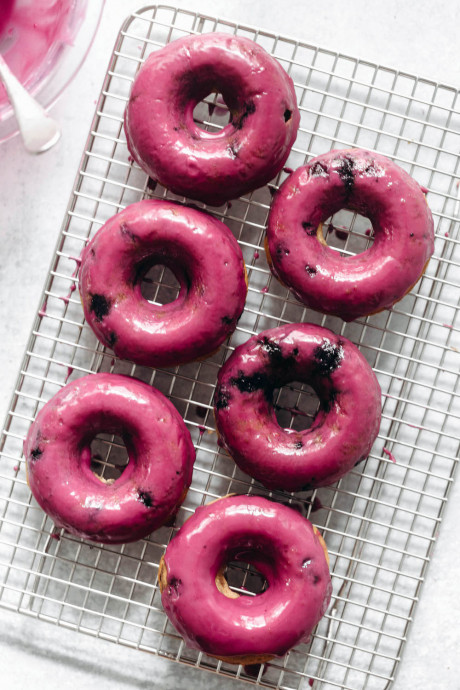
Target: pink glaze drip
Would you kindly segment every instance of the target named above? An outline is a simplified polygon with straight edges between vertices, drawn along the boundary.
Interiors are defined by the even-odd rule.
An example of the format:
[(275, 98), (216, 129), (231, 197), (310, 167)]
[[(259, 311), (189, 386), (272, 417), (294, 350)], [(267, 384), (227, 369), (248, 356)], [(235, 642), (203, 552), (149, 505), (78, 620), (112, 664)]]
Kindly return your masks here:
[(44, 302), (41, 309), (39, 310), (38, 315), (41, 317), (47, 316), (46, 315), (48, 299), (49, 298), (45, 298)]
[(68, 304), (70, 301), (71, 297), (73, 293), (76, 289), (76, 285), (74, 284), (72, 284), (69, 289), (67, 296), (58, 298), (66, 304)]
[[(72, 22), (76, 0), (1, 0), (0, 15), (0, 52), (17, 78), (29, 88), (32, 88), (39, 78), (50, 70), (53, 65), (61, 47), (71, 42), (78, 27), (78, 21)], [(0, 83), (0, 107), (8, 101), (4, 87)], [(79, 16), (83, 16), (86, 6), (86, 0), (82, 0), (79, 4)]]
[[(268, 220), (267, 235), (270, 264), (274, 274), (303, 302), (311, 308), (324, 313), (336, 315), (347, 321), (390, 307), (410, 290), (422, 274), (434, 248), (434, 233), (432, 216), (420, 187), (405, 171), (381, 155), (357, 149), (331, 151), (314, 159), (307, 165), (296, 170), (282, 185), (272, 204)], [(339, 253), (327, 246), (317, 234), (318, 225), (343, 208), (352, 209), (368, 217), (374, 229), (374, 242), (368, 250), (351, 257), (341, 257)]]
[[(162, 593), (162, 602), (167, 615), (189, 646), (219, 657), (262, 654), (281, 656), (298, 643), (307, 639), (327, 608), (331, 595), (331, 581), (323, 547), (310, 522), (288, 507), (254, 496), (232, 496), (198, 508), (168, 545), (164, 559), (167, 572), (167, 584)], [(253, 564), (268, 582), (267, 591), (254, 597), (244, 596), (229, 598), (217, 589), (215, 581), (219, 568), (234, 560)]]
[[(220, 370), (214, 403), (217, 430), (230, 454), (241, 469), (269, 488), (299, 491), (332, 484), (368, 455), (379, 429), (381, 414), (381, 392), (377, 379), (366, 360), (355, 345), (342, 336), (337, 336), (329, 330), (312, 324), (293, 324), (261, 332), (235, 350)], [(293, 381), (303, 382), (312, 386), (320, 399), (320, 408), (310, 428), (302, 431), (281, 428), (276, 418), (273, 402), (273, 391)]]
[(384, 448), (383, 447), (383, 452), (388, 456), (391, 461), (391, 462), (396, 463), (396, 459), (392, 453), (388, 449)]
[(284, 407), (276, 406), (276, 409), (281, 409), (290, 412), (293, 417), (299, 416), (308, 417), (309, 415), (301, 410), (297, 407)]
[[(169, 366), (194, 360), (210, 354), (232, 333), (243, 310), (247, 290), (242, 252), (229, 229), (221, 222), (201, 211), (169, 202), (150, 199), (133, 204), (111, 219), (101, 228), (83, 252), (80, 273), (80, 291), (86, 319), (103, 344), (112, 348), (117, 356), (147, 366)], [(141, 281), (148, 269), (156, 264), (165, 265), (172, 270), (180, 284), (180, 293), (175, 301), (161, 306), (149, 303), (141, 294)]]
[[(278, 62), (261, 47), (247, 38), (221, 33), (211, 33), (181, 38), (152, 53), (144, 64), (135, 80), (125, 115), (125, 129), (130, 153), (148, 175), (176, 193), (217, 206), (262, 186), (274, 178), (284, 165), (296, 137), (300, 119), (293, 82)], [(230, 113), (230, 122), (216, 134), (199, 128), (192, 118), (195, 105), (213, 92), (221, 93)]]
[[(191, 481), (194, 458), (194, 449), (188, 430), (176, 409), (159, 391), (138, 380), (116, 374), (97, 374), (83, 377), (66, 385), (42, 408), (30, 429), (24, 446), (29, 486), (37, 502), (56, 524), (74, 535), (101, 543), (124, 543), (142, 538), (163, 524), (178, 508)], [(111, 484), (104, 483), (91, 470), (91, 441), (100, 433), (116, 434), (122, 437), (128, 451), (129, 461), (121, 476)]]

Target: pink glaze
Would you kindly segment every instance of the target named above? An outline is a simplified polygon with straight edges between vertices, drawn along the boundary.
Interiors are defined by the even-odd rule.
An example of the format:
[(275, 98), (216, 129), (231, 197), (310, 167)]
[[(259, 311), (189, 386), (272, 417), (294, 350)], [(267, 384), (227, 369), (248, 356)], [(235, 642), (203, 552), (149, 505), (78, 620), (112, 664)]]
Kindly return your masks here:
[(0, 38), (2, 38), (2, 35), (6, 29), (7, 25), (10, 20), (15, 0), (1, 0), (0, 7)]
[[(258, 655), (281, 656), (298, 643), (307, 640), (315, 626), (326, 611), (331, 595), (331, 579), (323, 547), (310, 522), (292, 509), (257, 496), (229, 496), (204, 507), (199, 507), (171, 541), (167, 548), (164, 560), (167, 571), (167, 585), (162, 592), (162, 604), (169, 618), (189, 646), (218, 657), (232, 657)], [(254, 565), (269, 583), (266, 591), (256, 596), (241, 596), (231, 599), (217, 589), (215, 579), (220, 569), (232, 560)]]
[[(167, 366), (190, 361), (210, 354), (232, 333), (243, 310), (247, 290), (242, 252), (230, 231), (224, 224), (202, 211), (165, 201), (145, 200), (128, 207), (104, 225), (84, 250), (80, 274), (80, 291), (86, 319), (103, 344), (112, 348), (117, 355), (147, 366)], [(172, 270), (180, 284), (180, 293), (176, 300), (162, 306), (151, 304), (141, 294), (142, 277), (156, 264), (165, 265)]]
[[(50, 70), (62, 46), (71, 42), (78, 25), (72, 26), (71, 18), (78, 0), (1, 0), (0, 13), (0, 52), (19, 81), (30, 89)], [(4, 87), (0, 83), (0, 107), (8, 100)], [(83, 15), (86, 7), (86, 0), (79, 0), (79, 14)]]
[[(355, 465), (367, 457), (379, 429), (381, 414), (381, 391), (374, 373), (360, 351), (347, 339), (319, 326), (311, 324), (292, 324), (261, 332), (236, 349), (219, 372), (215, 400), (215, 413), (217, 429), (231, 456), (242, 469), (267, 487), (292, 491), (305, 490), (334, 483)], [(320, 399), (320, 408), (311, 427), (302, 431), (281, 428), (277, 421), (273, 404), (274, 390), (295, 380), (312, 386)]]
[[(176, 409), (159, 391), (138, 380), (116, 374), (97, 374), (83, 377), (66, 385), (42, 408), (30, 429), (24, 445), (29, 485), (35, 499), (56, 525), (79, 537), (102, 543), (123, 543), (140, 539), (162, 525), (179, 507), (191, 482), (194, 450), (188, 430)], [(128, 451), (129, 461), (121, 476), (111, 484), (102, 481), (91, 471), (91, 441), (100, 433), (116, 434), (122, 437)]]
[[(212, 33), (178, 39), (150, 55), (135, 80), (125, 115), (125, 128), (130, 154), (148, 174), (176, 193), (217, 206), (266, 184), (281, 170), (295, 140), (300, 120), (293, 83), (280, 64), (261, 47), (249, 39), (222, 33)], [(230, 122), (217, 134), (206, 132), (193, 122), (193, 109), (212, 92), (220, 92), (230, 112)]]
[[(299, 168), (283, 184), (274, 199), (269, 216), (267, 231), (269, 258), (274, 273), (306, 305), (321, 312), (337, 315), (347, 321), (390, 307), (410, 290), (422, 274), (434, 248), (434, 233), (432, 216), (420, 187), (405, 171), (381, 155), (356, 149), (331, 151), (314, 159), (306, 166)], [(351, 257), (341, 257), (338, 252), (328, 247), (317, 231), (319, 225), (342, 208), (352, 209), (369, 218), (374, 230), (374, 242), (368, 250)]]

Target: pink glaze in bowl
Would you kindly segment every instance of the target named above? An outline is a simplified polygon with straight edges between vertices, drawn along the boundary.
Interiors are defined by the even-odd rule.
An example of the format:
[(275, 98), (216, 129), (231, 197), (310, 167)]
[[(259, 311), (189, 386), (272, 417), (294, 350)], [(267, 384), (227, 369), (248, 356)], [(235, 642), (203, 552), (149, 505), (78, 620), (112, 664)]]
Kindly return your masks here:
[[(0, 0), (0, 52), (13, 73), (27, 89), (45, 108), (49, 108), (58, 98), (78, 71), (92, 44), (100, 19), (105, 0), (51, 0)], [(17, 133), (17, 127), (12, 108), (8, 100), (4, 87), (0, 83), (0, 142), (6, 140)]]

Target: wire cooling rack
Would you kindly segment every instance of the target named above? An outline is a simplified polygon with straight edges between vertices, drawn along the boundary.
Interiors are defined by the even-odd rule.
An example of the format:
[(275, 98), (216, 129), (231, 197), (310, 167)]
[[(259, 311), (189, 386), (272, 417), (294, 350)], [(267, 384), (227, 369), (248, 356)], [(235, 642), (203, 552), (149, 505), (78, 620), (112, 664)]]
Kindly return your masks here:
[[(49, 275), (40, 303), (3, 433), (0, 472), (0, 605), (9, 609), (102, 638), (265, 687), (359, 690), (389, 688), (395, 674), (458, 460), (460, 406), (458, 381), (460, 336), (458, 265), (460, 261), (458, 186), (460, 138), (459, 93), (453, 88), (280, 36), (195, 13), (163, 6), (145, 8), (130, 16), (117, 39)], [(305, 309), (270, 274), (263, 251), (264, 229), (271, 196), (289, 170), (264, 188), (212, 212), (227, 223), (239, 241), (248, 267), (249, 287), (246, 309), (235, 334), (217, 354), (202, 362), (156, 372), (119, 359), (98, 343), (84, 320), (77, 290), (80, 250), (107, 219), (127, 205), (147, 196), (181, 200), (149, 180), (129, 157), (122, 128), (123, 113), (133, 78), (149, 52), (185, 34), (219, 30), (251, 37), (276, 56), (294, 80), (301, 112), (301, 129), (287, 166), (295, 168), (320, 152), (353, 145), (378, 151), (399, 163), (426, 188), (435, 220), (436, 248), (428, 269), (414, 291), (391, 310), (346, 325), (339, 318), (322, 316)], [(158, 563), (171, 536), (196, 507), (229, 492), (267, 494), (296, 506), (320, 528), (330, 550), (333, 585), (332, 603), (309, 644), (302, 644), (287, 655), (255, 670), (228, 665), (187, 648), (163, 615), (156, 579)], [(56, 529), (32, 499), (26, 481), (22, 442), (39, 408), (68, 381), (97, 370), (131, 374), (156, 386), (170, 398), (186, 421), (197, 451), (192, 487), (174, 525), (165, 526), (143, 541), (123, 546), (92, 546)], [(234, 347), (263, 329), (297, 321), (313, 321), (354, 340), (376, 372), (384, 395), (381, 431), (368, 460), (334, 486), (296, 495), (266, 491), (243, 474), (218, 445), (212, 413), (212, 398), (218, 369)], [(345, 210), (324, 225), (327, 241), (344, 255), (357, 253), (373, 242), (368, 220)], [(279, 391), (276, 402), (281, 425), (307, 427), (315, 410), (315, 395), (295, 382)], [(93, 471), (106, 477), (120, 475), (127, 453), (119, 438), (99, 436), (92, 444)], [(177, 292), (173, 275), (157, 267), (143, 280), (144, 297), (157, 302), (171, 301)], [(194, 112), (204, 128), (215, 131), (229, 119), (225, 107), (214, 94)], [(264, 587), (257, 575), (229, 565), (228, 580), (247, 595)]]

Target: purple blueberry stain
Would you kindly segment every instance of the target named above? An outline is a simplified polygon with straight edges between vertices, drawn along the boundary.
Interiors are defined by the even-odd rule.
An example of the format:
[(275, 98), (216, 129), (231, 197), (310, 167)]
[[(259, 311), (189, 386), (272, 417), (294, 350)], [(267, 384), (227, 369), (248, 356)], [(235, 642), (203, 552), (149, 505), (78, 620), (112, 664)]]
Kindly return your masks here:
[(109, 314), (111, 306), (110, 301), (104, 296), (99, 294), (95, 294), (91, 296), (90, 311), (94, 313), (96, 320), (100, 322)]
[(327, 166), (319, 161), (316, 161), (310, 168), (310, 175), (313, 177), (327, 177), (329, 173), (328, 172)]
[(175, 600), (180, 597), (180, 592), (182, 588), (182, 583), (181, 579), (175, 577), (171, 577), (168, 584), (168, 594), (171, 598), (171, 599)]
[(38, 460), (39, 460), (43, 453), (43, 449), (37, 446), (36, 448), (32, 449), (31, 453), (30, 454), (33, 461), (35, 462)]
[(108, 342), (109, 347), (113, 349), (116, 344), (118, 340), (118, 336), (117, 335), (113, 330), (109, 335), (107, 340)]
[(316, 364), (316, 369), (318, 374), (325, 376), (329, 375), (335, 371), (340, 365), (344, 355), (343, 347), (341, 343), (334, 344), (330, 340), (326, 338), (321, 345), (317, 346), (314, 350), (314, 357)]
[(142, 490), (138, 490), (137, 496), (137, 500), (143, 504), (146, 508), (152, 508), (154, 504), (153, 496), (151, 492), (146, 491)]
[(337, 167), (337, 172), (343, 184), (344, 184), (346, 197), (350, 196), (353, 190), (354, 186), (354, 163), (353, 158), (345, 157), (339, 160), (339, 164)]
[(229, 404), (230, 400), (230, 392), (222, 388), (218, 388), (217, 392), (216, 390), (215, 406), (217, 410), (221, 410), (227, 408)]
[(316, 233), (316, 227), (309, 221), (303, 221), (302, 223), (302, 227), (309, 236), (314, 236)]

